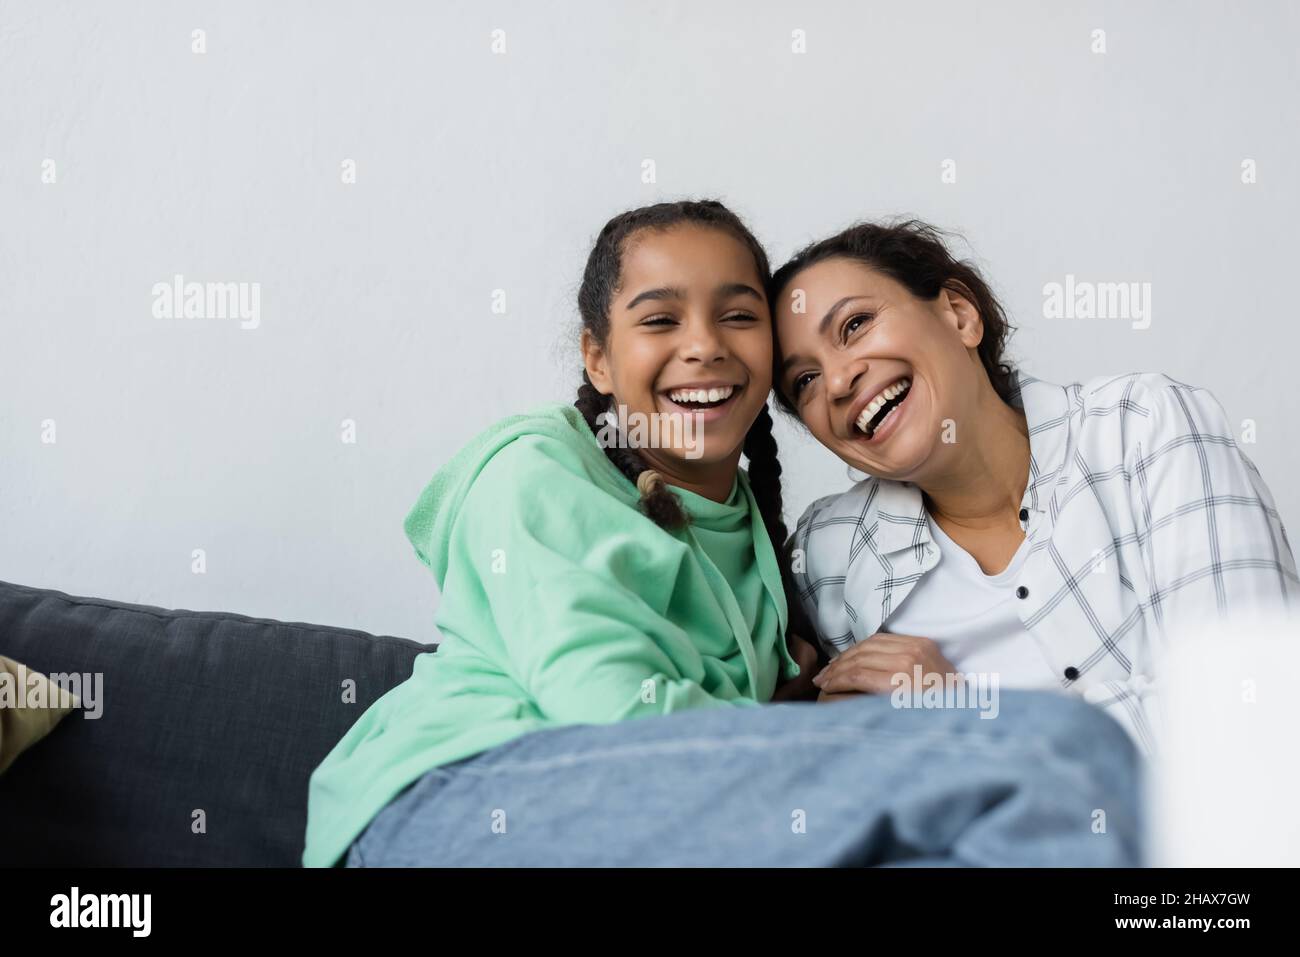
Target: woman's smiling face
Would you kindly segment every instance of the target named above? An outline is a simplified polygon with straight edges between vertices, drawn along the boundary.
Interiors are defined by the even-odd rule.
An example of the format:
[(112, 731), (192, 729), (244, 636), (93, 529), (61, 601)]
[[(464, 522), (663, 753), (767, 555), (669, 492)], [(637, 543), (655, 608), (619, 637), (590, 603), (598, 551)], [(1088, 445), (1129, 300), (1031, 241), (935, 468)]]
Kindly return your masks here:
[(802, 421), (818, 440), (854, 468), (880, 478), (912, 482), (945, 467), (962, 414), (978, 407), (984, 373), (976, 350), (983, 333), (978, 311), (967, 298), (945, 289), (933, 302), (915, 297), (898, 281), (856, 260), (838, 257), (815, 263), (791, 277), (775, 305), (782, 367), (776, 385), (796, 408)]
[(585, 363), (593, 385), (631, 413), (668, 415), (701, 423), (697, 448), (688, 449), (679, 440), (641, 453), (653, 465), (670, 460), (674, 470), (684, 475), (738, 459), (746, 436), (767, 399), (771, 386), (773, 347), (770, 311), (754, 256), (744, 243), (722, 230), (688, 223), (661, 229), (644, 229), (628, 238), (622, 250), (619, 286), (609, 306), (609, 333), (603, 346), (583, 337)]

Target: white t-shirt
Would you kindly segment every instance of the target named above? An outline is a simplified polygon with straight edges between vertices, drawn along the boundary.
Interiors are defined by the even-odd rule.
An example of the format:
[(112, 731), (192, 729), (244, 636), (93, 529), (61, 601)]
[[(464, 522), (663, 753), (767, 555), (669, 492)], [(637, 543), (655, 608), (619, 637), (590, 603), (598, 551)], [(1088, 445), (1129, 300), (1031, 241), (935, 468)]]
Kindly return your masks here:
[(1016, 587), (1030, 547), (1026, 537), (1005, 570), (995, 575), (986, 575), (973, 557), (949, 537), (931, 517), (927, 516), (931, 534), (941, 553), (938, 563), (917, 582), (900, 606), (879, 629), (885, 632), (928, 638), (936, 642), (943, 655), (962, 673), (997, 674), (999, 687), (1061, 690), (1060, 682), (1035, 640), (1019, 620)]

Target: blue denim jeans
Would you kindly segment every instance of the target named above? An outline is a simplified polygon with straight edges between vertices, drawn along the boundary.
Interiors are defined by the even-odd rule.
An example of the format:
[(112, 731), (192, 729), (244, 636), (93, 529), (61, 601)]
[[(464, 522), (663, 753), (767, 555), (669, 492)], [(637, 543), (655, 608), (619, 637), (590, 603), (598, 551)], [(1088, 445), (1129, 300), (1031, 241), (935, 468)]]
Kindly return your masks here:
[(897, 709), (887, 696), (870, 695), (833, 703), (794, 702), (747, 709), (701, 710), (603, 725), (571, 725), (528, 734), (488, 751), (425, 773), (378, 813), (347, 854), (347, 866), (865, 866), (885, 864), (983, 866), (1134, 866), (1140, 864), (1139, 757), (1117, 722), (1077, 699), (1050, 692), (1008, 691), (1001, 693), (999, 715), (990, 721), (971, 709)]

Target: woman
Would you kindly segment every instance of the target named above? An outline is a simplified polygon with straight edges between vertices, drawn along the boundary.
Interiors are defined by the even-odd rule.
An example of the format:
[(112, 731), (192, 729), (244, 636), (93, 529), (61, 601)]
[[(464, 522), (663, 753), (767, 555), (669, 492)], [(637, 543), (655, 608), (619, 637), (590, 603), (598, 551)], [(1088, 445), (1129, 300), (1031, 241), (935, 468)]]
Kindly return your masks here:
[(1002, 359), (1008, 322), (987, 285), (972, 267), (954, 260), (933, 227), (913, 221), (894, 225), (861, 224), (809, 246), (778, 270), (771, 285), (780, 351), (777, 398), (822, 444), (869, 477), (845, 493), (820, 499), (805, 512), (792, 539), (800, 597), (832, 662), (815, 680), (825, 695), (888, 692), (897, 673), (992, 675), (1005, 687), (1067, 690), (1111, 712), (1144, 750), (1153, 751), (1157, 737), (1155, 656), (1188, 622), (1295, 602), (1297, 569), (1265, 481), (1233, 440), (1233, 428), (1211, 394), (1160, 375), (1131, 374), (1058, 387), (1013, 371)]
[[(366, 865), (875, 863), (901, 860), (988, 863), (1126, 864), (1135, 861), (1138, 825), (1132, 750), (1115, 724), (1084, 706), (1033, 693), (1003, 701), (999, 723), (957, 710), (927, 722), (876, 699), (828, 709), (804, 702), (758, 708), (801, 670), (787, 648), (787, 605), (775, 543), (783, 540), (778, 462), (766, 405), (774, 358), (766, 255), (744, 225), (718, 202), (660, 204), (618, 215), (600, 231), (579, 292), (585, 372), (576, 402), (509, 418), (485, 431), (435, 475), (408, 518), (405, 531), (441, 586), (438, 652), (418, 657), (412, 678), (380, 699), (361, 717), (312, 775), (304, 863)], [(659, 431), (661, 442), (626, 448), (640, 424), (689, 422), (698, 431)], [(1096, 808), (1109, 808), (1110, 830), (1099, 838), (1093, 827)], [(1100, 752), (1079, 746), (1089, 736), (1110, 742)]]

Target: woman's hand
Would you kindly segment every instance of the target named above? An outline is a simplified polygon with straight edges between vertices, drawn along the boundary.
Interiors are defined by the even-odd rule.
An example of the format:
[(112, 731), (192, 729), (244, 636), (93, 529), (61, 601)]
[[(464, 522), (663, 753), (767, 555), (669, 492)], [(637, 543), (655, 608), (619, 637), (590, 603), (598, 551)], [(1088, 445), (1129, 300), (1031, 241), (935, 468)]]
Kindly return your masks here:
[(860, 697), (863, 693), (859, 692), (828, 693), (823, 691), (818, 694), (817, 703), (828, 703)]
[(777, 687), (770, 702), (798, 700), (811, 700), (817, 689), (813, 681), (819, 659), (818, 652), (811, 644), (795, 635), (791, 634), (788, 639), (787, 646), (791, 656), (800, 667), (800, 674)]
[(943, 675), (956, 673), (955, 667), (946, 659), (932, 640), (918, 637), (878, 633), (867, 640), (854, 645), (826, 666), (812, 681), (822, 692), (818, 701), (829, 700), (847, 692), (889, 694), (895, 689), (894, 675), (904, 674), (910, 688), (916, 666), (920, 666), (923, 677), (932, 673)]

